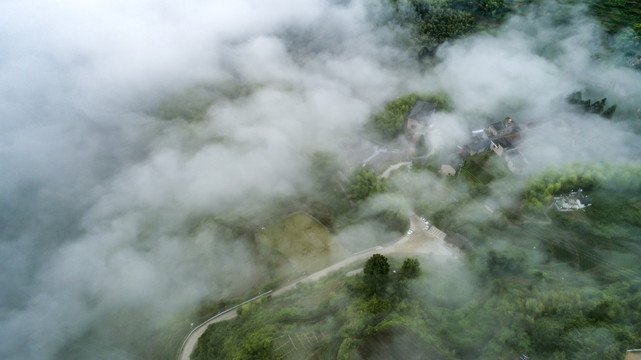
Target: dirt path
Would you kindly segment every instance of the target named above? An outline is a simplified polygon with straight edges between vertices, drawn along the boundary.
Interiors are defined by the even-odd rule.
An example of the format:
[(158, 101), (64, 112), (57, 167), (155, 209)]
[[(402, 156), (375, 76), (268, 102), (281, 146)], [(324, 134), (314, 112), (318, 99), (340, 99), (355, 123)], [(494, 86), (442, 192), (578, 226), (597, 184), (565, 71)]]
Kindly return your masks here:
[(409, 165), (413, 162), (410, 161), (406, 161), (408, 162), (401, 162), (390, 166), (382, 173), (381, 177), (384, 178), (388, 178), (392, 171), (396, 170), (401, 167), (404, 166)]
[[(288, 285), (271, 292), (271, 296), (277, 296), (296, 287), (300, 283), (308, 283), (313, 282), (356, 261), (364, 260), (376, 253), (386, 255), (394, 253), (413, 254), (434, 254), (458, 257), (458, 250), (451, 248), (443, 241), (442, 237), (433, 236), (435, 230), (429, 229), (425, 229), (425, 225), (416, 214), (410, 216), (410, 234), (403, 235), (397, 241), (386, 246), (380, 246), (359, 252), (341, 261), (298, 280)], [(179, 355), (179, 360), (189, 360), (198, 340), (206, 330), (208, 326), (214, 323), (233, 319), (237, 316), (237, 312), (235, 308), (232, 310), (216, 316), (199, 325), (188, 336)], [(262, 295), (246, 302), (252, 301), (264, 295)]]

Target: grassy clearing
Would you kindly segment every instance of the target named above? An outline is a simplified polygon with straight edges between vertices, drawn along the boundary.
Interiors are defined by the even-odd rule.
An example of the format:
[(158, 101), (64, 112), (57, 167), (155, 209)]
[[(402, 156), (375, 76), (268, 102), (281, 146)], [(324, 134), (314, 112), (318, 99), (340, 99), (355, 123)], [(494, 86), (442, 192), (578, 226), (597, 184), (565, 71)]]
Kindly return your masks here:
[(310, 272), (328, 266), (349, 253), (334, 239), (327, 228), (315, 218), (304, 212), (296, 212), (285, 217), (270, 225), (259, 230), (256, 235), (256, 239), (259, 245), (266, 246), (282, 255), (288, 263), (281, 266), (281, 271), (304, 272)]

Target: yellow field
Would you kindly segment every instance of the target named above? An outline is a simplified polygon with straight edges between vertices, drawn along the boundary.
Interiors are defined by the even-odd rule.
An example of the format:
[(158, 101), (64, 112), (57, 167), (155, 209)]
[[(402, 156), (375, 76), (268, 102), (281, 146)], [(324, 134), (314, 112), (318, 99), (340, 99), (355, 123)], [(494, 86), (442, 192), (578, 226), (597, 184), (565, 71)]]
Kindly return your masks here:
[(326, 227), (313, 217), (304, 212), (297, 212), (286, 216), (274, 223), (258, 231), (256, 237), (259, 244), (266, 246), (283, 255), (288, 261), (294, 272), (309, 272), (327, 266), (340, 259), (347, 256), (348, 252), (334, 239)]

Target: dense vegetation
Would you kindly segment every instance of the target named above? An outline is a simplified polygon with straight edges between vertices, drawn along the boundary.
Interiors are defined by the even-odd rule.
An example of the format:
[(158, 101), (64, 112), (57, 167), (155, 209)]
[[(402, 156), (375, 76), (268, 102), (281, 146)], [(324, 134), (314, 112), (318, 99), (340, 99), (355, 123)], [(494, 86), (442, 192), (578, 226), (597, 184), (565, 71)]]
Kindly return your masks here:
[[(418, 359), (487, 359), (514, 358), (526, 353), (531, 359), (620, 359), (627, 348), (638, 348), (641, 341), (641, 265), (636, 260), (641, 253), (637, 234), (641, 232), (641, 167), (629, 165), (579, 163), (544, 171), (532, 178), (523, 194), (523, 208), (505, 209), (491, 214), (483, 207), (482, 200), (492, 193), (482, 181), (464, 175), (444, 182), (431, 198), (415, 197), (415, 208), (443, 229), (458, 232), (449, 236), (466, 244), (463, 260), (407, 259), (401, 265), (399, 260), (378, 255), (367, 260), (362, 274), (345, 278), (346, 269), (317, 283), (300, 286), (292, 292), (242, 307), (239, 318), (210, 326), (192, 358), (268, 359), (294, 357), (316, 359), (375, 359), (398, 355)], [(582, 211), (564, 213), (549, 211), (547, 221), (540, 215), (554, 194), (582, 187), (594, 200), (594, 205)], [(482, 172), (497, 173), (487, 156), (478, 156), (470, 170), (478, 178)], [(391, 184), (397, 191), (403, 189), (396, 180)], [(502, 178), (492, 177), (488, 185)]]
[[(398, 270), (390, 273), (391, 266), (386, 256), (375, 254), (365, 262), (362, 274), (347, 278), (341, 272), (313, 285), (301, 285), (295, 290), (285, 295), (244, 305), (239, 311), (238, 319), (209, 326), (192, 357), (196, 360), (216, 358), (235, 359), (273, 359), (287, 356), (349, 359), (362, 349), (358, 349), (362, 335), (368, 333), (374, 334), (390, 328), (390, 324), (384, 324), (380, 321), (397, 304), (404, 302), (409, 295), (409, 281), (418, 277), (422, 273), (418, 259), (406, 258)], [(373, 324), (379, 327), (377, 331), (370, 329)], [(233, 332), (236, 336), (227, 336)]]
[[(302, 286), (288, 294), (244, 307), (238, 319), (209, 327), (193, 358), (268, 359), (289, 356), (316, 359), (378, 358), (375, 351), (394, 351), (395, 356), (416, 359), (486, 359), (515, 358), (524, 353), (534, 359), (620, 359), (626, 350), (641, 343), (641, 306), (639, 264), (631, 268), (611, 267), (604, 263), (587, 273), (567, 266), (551, 250), (543, 258), (532, 246), (545, 246), (528, 234), (538, 229), (533, 225), (526, 228), (510, 226), (502, 229), (491, 226), (485, 228), (485, 236), (466, 257), (466, 263), (421, 261), (425, 270), (421, 271), (417, 259), (406, 259), (400, 269), (396, 260), (377, 255), (367, 261), (364, 274), (350, 277), (338, 273), (318, 283)], [(509, 234), (515, 235), (512, 246), (492, 246), (490, 241)], [(398, 268), (396, 273), (390, 273), (389, 268)]]
[(394, 138), (402, 133), (405, 119), (415, 104), (418, 100), (430, 102), (437, 105), (439, 111), (451, 111), (451, 101), (446, 93), (420, 94), (412, 93), (397, 98), (387, 103), (382, 110), (374, 114), (369, 125), (373, 132), (384, 139), (389, 140)]
[(360, 203), (366, 199), (377, 193), (383, 193), (387, 191), (387, 183), (386, 179), (382, 178), (374, 171), (363, 167), (361, 170), (354, 173), (350, 183), (348, 185), (347, 192), (349, 196), (350, 200)]
[(421, 58), (433, 56), (438, 46), (446, 41), (460, 38), (470, 33), (482, 24), (499, 24), (510, 9), (506, 8), (503, 0), (453, 0), (449, 1), (411, 0), (388, 0), (394, 7), (396, 16), (392, 18), (394, 22), (408, 29), (409, 34), (407, 44), (411, 52)]
[(600, 23), (608, 35), (604, 40), (603, 45), (607, 48), (607, 53), (602, 55), (603, 59), (614, 62), (620, 65), (630, 66), (641, 71), (641, 27), (641, 2), (637, 0), (588, 0), (579, 2), (589, 5), (589, 14), (596, 18)]
[[(382, 0), (395, 8), (395, 15), (391, 21), (408, 30), (409, 35), (406, 40), (409, 51), (420, 58), (429, 58), (434, 55), (438, 46), (447, 41), (451, 41), (477, 31), (491, 30), (502, 23), (508, 14), (521, 13), (531, 4), (545, 4), (543, 0)], [(587, 5), (589, 14), (598, 20), (609, 36), (603, 39), (603, 44), (608, 50), (601, 58), (624, 65), (641, 69), (641, 6), (639, 0), (560, 0), (557, 2), (569, 7), (583, 4)]]
[(581, 92), (576, 92), (568, 95), (567, 101), (571, 104), (576, 105), (583, 109), (583, 111), (592, 113), (600, 115), (608, 119), (612, 118), (613, 115), (616, 110), (617, 106), (616, 104), (610, 106), (606, 108), (607, 97), (597, 101), (592, 101), (591, 99), (583, 100)]
[[(518, 209), (502, 208), (492, 215), (483, 206), (482, 200), (492, 192), (471, 192), (471, 197), (458, 196), (456, 201), (440, 207), (430, 216), (440, 228), (458, 232), (450, 235), (451, 240), (466, 249), (468, 265), (491, 294), (473, 296), (472, 306), (449, 320), (476, 319), (466, 323), (470, 331), (480, 336), (468, 343), (470, 348), (462, 352), (458, 348), (456, 358), (498, 358), (515, 356), (517, 352), (526, 353), (532, 358), (559, 359), (621, 359), (626, 348), (638, 347), (641, 342), (641, 329), (638, 325), (641, 281), (641, 266), (636, 260), (641, 253), (638, 235), (641, 231), (641, 169), (638, 165), (596, 164), (576, 164), (544, 171), (531, 180), (524, 193), (524, 214)], [(582, 187), (595, 203), (582, 211), (562, 213), (554, 210), (547, 211), (547, 219), (540, 214), (550, 203), (552, 196)], [(497, 329), (484, 328), (485, 323), (477, 319), (492, 319)], [(460, 176), (452, 186), (463, 180), (477, 187), (473, 179)], [(456, 333), (447, 333), (456, 342)], [(502, 318), (499, 313), (509, 315)]]
[(641, 190), (641, 167), (637, 165), (623, 165), (600, 163), (575, 163), (567, 165), (561, 169), (553, 168), (543, 171), (530, 181), (524, 193), (526, 205), (533, 209), (541, 209), (548, 206), (555, 195), (568, 192), (580, 188), (584, 190), (593, 192), (597, 196), (602, 192), (628, 193), (632, 196)]
[(613, 34), (623, 29), (630, 29), (634, 31), (637, 39), (641, 38), (641, 2), (633, 0), (589, 0), (591, 12), (603, 25), (606, 31)]
[(474, 155), (467, 158), (460, 171), (460, 175), (464, 177), (473, 187), (478, 188), (488, 184), (493, 181), (503, 177), (510, 173), (504, 160), (500, 158), (492, 151), (486, 151)]

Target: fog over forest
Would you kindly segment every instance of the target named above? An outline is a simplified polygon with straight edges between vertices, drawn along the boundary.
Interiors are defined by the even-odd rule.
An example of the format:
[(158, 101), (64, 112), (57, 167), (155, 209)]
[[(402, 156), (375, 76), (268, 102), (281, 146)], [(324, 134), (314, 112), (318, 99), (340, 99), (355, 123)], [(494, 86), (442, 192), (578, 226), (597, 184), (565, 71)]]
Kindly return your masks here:
[[(509, 115), (529, 127), (522, 151), (531, 164), (530, 171), (577, 161), (639, 162), (641, 138), (630, 124), (641, 101), (641, 72), (598, 62), (602, 29), (580, 9), (558, 11), (552, 4), (509, 19), (495, 32), (477, 34), (440, 46), (430, 67), (402, 46), (407, 31), (384, 21), (390, 15), (376, 0), (232, 1), (69, 1), (29, 0), (0, 3), (0, 131), (0, 274), (0, 358), (9, 360), (75, 358), (98, 359), (137, 359), (136, 346), (149, 334), (202, 303), (235, 295), (257, 285), (258, 278), (268, 265), (254, 259), (245, 242), (220, 240), (216, 229), (202, 219), (252, 214), (258, 227), (275, 203), (309, 190), (308, 155), (318, 150), (341, 153), (345, 143), (360, 135), (370, 116), (391, 99), (415, 91), (444, 91), (452, 98), (454, 111), (434, 118), (447, 142), (464, 143), (468, 132)], [(588, 87), (597, 88), (620, 105), (615, 121), (580, 112), (563, 101), (568, 94)], [(379, 231), (365, 226), (336, 235), (346, 242)], [(436, 184), (414, 181), (414, 186), (438, 187), (438, 179), (427, 178)]]

